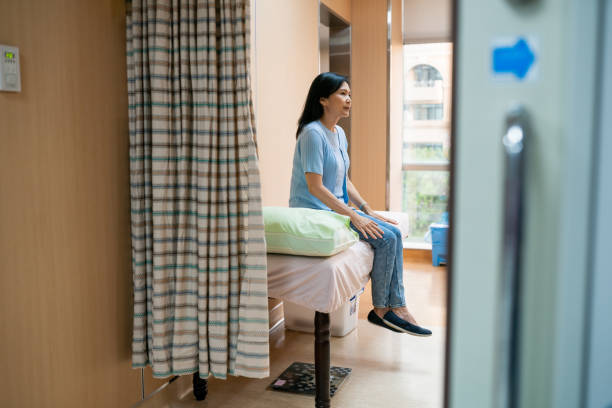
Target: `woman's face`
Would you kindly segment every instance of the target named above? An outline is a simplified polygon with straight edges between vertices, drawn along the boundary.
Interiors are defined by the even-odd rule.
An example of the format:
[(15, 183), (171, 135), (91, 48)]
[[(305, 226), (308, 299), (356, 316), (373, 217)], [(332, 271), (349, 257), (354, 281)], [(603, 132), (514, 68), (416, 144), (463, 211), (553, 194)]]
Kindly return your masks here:
[(327, 98), (321, 98), (320, 102), (322, 105), (325, 113), (334, 117), (348, 117), (350, 113), (351, 101), (351, 94), (349, 85), (345, 82), (343, 82), (340, 88), (337, 90)]

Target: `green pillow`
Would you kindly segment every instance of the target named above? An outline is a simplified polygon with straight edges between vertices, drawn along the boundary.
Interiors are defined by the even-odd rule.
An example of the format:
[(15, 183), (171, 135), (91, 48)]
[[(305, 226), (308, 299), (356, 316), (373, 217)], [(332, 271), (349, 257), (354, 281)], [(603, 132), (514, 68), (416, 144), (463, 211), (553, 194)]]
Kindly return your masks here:
[(359, 240), (357, 233), (351, 229), (349, 217), (331, 211), (306, 208), (264, 207), (263, 214), (265, 229), (267, 252), (272, 253), (312, 256), (331, 256), (348, 248)]

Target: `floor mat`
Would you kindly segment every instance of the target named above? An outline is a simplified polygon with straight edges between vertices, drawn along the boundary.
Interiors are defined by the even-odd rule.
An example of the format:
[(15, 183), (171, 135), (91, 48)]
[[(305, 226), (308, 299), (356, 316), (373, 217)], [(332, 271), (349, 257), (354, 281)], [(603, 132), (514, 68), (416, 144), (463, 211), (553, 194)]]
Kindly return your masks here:
[[(308, 395), (315, 395), (315, 369), (313, 363), (294, 362), (268, 387), (273, 390)], [(338, 367), (332, 366), (330, 370), (330, 395), (332, 398), (345, 379), (351, 374), (351, 368)]]

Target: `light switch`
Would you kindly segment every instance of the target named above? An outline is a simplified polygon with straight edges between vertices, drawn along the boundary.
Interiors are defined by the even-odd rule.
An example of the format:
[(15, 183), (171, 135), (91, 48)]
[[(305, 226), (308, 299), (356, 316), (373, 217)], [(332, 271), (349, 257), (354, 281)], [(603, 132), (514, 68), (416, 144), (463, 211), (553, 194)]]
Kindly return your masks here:
[(20, 68), (19, 49), (18, 47), (0, 45), (0, 91), (21, 92)]
[(10, 73), (5, 76), (7, 86), (11, 88), (15, 88), (17, 84), (17, 76), (14, 74)]

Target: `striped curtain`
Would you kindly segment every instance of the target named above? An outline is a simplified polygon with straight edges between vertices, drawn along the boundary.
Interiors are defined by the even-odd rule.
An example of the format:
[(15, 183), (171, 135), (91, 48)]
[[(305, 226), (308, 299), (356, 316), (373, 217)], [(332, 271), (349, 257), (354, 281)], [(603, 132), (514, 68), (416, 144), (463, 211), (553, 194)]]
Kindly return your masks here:
[(253, 115), (249, 76), (249, 0), (134, 0), (128, 3), (127, 24), (127, 61), (129, 104), (132, 259), (134, 289), (133, 368), (151, 365), (156, 378), (200, 372), (201, 377), (225, 378), (229, 375), (259, 378), (269, 376), (269, 361), (266, 260), (258, 166), (254, 141)]

